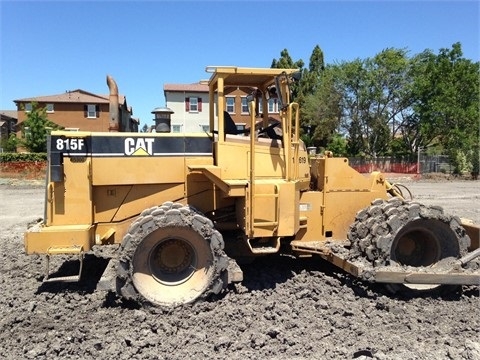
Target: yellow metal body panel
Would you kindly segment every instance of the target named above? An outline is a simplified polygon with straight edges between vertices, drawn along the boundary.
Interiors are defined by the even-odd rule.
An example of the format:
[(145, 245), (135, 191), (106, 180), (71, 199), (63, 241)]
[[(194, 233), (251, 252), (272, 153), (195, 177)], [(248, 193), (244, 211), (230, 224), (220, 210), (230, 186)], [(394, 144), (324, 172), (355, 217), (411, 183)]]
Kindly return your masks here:
[(38, 254), (55, 253), (55, 249), (66, 249), (74, 247), (79, 247), (86, 251), (90, 250), (91, 246), (93, 245), (94, 229), (91, 225), (86, 224), (84, 225), (68, 225), (60, 226), (40, 227), (35, 231), (30, 231), (25, 233), (24, 242), (25, 240), (25, 249), (27, 254)]
[(92, 186), (105, 185), (153, 184), (158, 184), (160, 179), (162, 183), (183, 183), (186, 175), (185, 158), (171, 157), (145, 157), (141, 158), (129, 157), (121, 157), (117, 158), (92, 158)]
[[(221, 170), (219, 176), (224, 180), (233, 180), (237, 179), (248, 181), (250, 173), (250, 137), (242, 136), (227, 136), (226, 142), (215, 142), (215, 152), (217, 154), (217, 165)], [(286, 171), (286, 163), (284, 150), (281, 146), (281, 141), (277, 140), (265, 139), (260, 138), (256, 141), (254, 161), (255, 160), (255, 179), (270, 178), (284, 178), (287, 176)], [(310, 167), (308, 163), (308, 157), (306, 149), (300, 149), (297, 156), (303, 161), (299, 164), (298, 179), (307, 187), (310, 180)], [(290, 159), (290, 163), (293, 164), (293, 159)]]
[[(300, 192), (296, 188), (298, 183), (281, 180), (256, 180), (254, 186), (254, 195), (252, 211), (253, 211), (253, 223), (250, 222), (247, 209), (246, 223), (245, 225), (248, 237), (292, 236), (298, 231), (299, 225), (299, 208), (293, 204), (298, 204)], [(248, 235), (248, 229), (254, 230)], [(247, 203), (249, 194), (247, 197)]]
[[(49, 167), (46, 203), (46, 215), (45, 224), (34, 232), (27, 232), (25, 236), (27, 252), (45, 253), (49, 248), (62, 249), (79, 243), (86, 252), (96, 243), (120, 243), (130, 224), (144, 210), (167, 201), (187, 202), (186, 178), (190, 172), (188, 165), (202, 164), (207, 166), (213, 164), (211, 138), (206, 134), (176, 134), (98, 133), (53, 131), (50, 143)], [(195, 186), (191, 186), (191, 191), (196, 191)]]
[(104, 244), (120, 244), (128, 230), (132, 222), (135, 218), (132, 218), (117, 222), (111, 223), (100, 223), (96, 225), (94, 237), (95, 237), (95, 244), (99, 245)]
[[(217, 164), (221, 170), (220, 176), (223, 180), (230, 179), (241, 179), (248, 180), (250, 168), (249, 166), (250, 138), (243, 136), (234, 136), (237, 138), (228, 138), (226, 142), (219, 142), (215, 143), (215, 150), (217, 154)], [(276, 177), (280, 178), (285, 176), (285, 161), (284, 156), (280, 148), (271, 146), (270, 139), (267, 143), (259, 142), (255, 149), (255, 160), (258, 165), (255, 174), (257, 178), (266, 177)]]
[(323, 190), (327, 192), (332, 191), (350, 191), (354, 192), (361, 191), (380, 191), (384, 194), (378, 197), (386, 197), (386, 192), (385, 179), (382, 173), (374, 172), (366, 176), (359, 173), (354, 169), (350, 167), (347, 158), (332, 158), (327, 157), (323, 158), (313, 159), (311, 167), (312, 178), (316, 179), (318, 190)]
[(306, 218), (306, 226), (297, 233), (296, 240), (309, 241), (345, 241), (350, 226), (354, 221), (356, 213), (360, 210), (369, 206), (375, 198), (388, 199), (383, 173), (373, 173), (368, 176), (359, 173), (348, 165), (348, 158), (332, 158), (326, 157), (322, 158), (311, 159), (312, 182), (318, 191), (310, 191), (301, 193), (299, 205), (300, 209), (300, 217)]
[(92, 223), (93, 218), (91, 176), (91, 163), (89, 159), (66, 158), (64, 162), (64, 172), (65, 174), (63, 182), (50, 182), (47, 187), (47, 201), (46, 205), (47, 221), (47, 225), (61, 224), (65, 225), (88, 224)]
[(114, 186), (116, 185), (106, 186), (97, 186), (93, 188), (94, 208), (94, 221), (99, 223), (106, 222), (115, 222), (122, 221), (135, 215), (140, 213), (145, 209), (161, 204), (166, 201), (177, 200), (183, 199), (185, 195), (185, 188), (183, 183), (178, 184), (130, 185)]
[(323, 216), (324, 210), (323, 206), (324, 200), (324, 192), (314, 191), (301, 192), (299, 202), (295, 204), (299, 210), (299, 218), (305, 218), (306, 226), (299, 229), (299, 230), (295, 235), (295, 240), (312, 241), (325, 240), (325, 235), (323, 229)]

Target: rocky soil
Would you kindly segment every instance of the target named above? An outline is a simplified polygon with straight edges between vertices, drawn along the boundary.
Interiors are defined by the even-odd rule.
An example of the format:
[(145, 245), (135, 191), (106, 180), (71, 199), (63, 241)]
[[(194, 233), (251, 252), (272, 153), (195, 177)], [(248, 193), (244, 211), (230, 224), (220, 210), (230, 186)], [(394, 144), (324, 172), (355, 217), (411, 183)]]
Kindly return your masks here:
[[(45, 262), (40, 256), (25, 256), (23, 248), (23, 235), (28, 223), (43, 216), (43, 183), (0, 182), (1, 215), (0, 247), (0, 358), (5, 359), (209, 359), (474, 359), (480, 359), (480, 304), (478, 287), (464, 287), (462, 291), (446, 296), (425, 296), (413, 298), (392, 297), (380, 286), (363, 283), (320, 260), (296, 260), (286, 257), (266, 258), (243, 267), (245, 281), (230, 287), (226, 293), (209, 301), (165, 311), (150, 312), (133, 305), (120, 302), (112, 292), (95, 291), (96, 283), (107, 263), (100, 250), (86, 255), (84, 281), (72, 284), (42, 284)], [(404, 179), (420, 203), (441, 205), (448, 211), (480, 222), (480, 183), (469, 181), (412, 181), (408, 179)], [(67, 259), (54, 259), (54, 270), (75, 266), (77, 262)]]

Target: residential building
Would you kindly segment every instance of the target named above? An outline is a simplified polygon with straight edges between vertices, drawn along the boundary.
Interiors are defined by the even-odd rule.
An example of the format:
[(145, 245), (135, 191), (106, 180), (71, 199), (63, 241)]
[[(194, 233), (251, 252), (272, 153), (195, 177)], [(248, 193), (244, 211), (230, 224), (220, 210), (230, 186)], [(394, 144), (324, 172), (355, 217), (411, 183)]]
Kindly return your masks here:
[[(34, 103), (41, 107), (46, 109), (48, 119), (66, 130), (79, 131), (108, 132), (109, 130), (110, 113), (109, 108), (109, 95), (98, 95), (79, 89), (71, 91), (67, 91), (62, 94), (33, 97), (14, 100), (17, 107), (17, 113), (18, 123), (17, 132), (20, 133), (22, 124), (27, 118), (28, 112), (31, 111)], [(137, 132), (139, 120), (132, 118), (133, 111), (127, 104), (125, 96), (119, 94), (119, 103), (120, 131), (130, 131)]]
[[(166, 107), (172, 110), (171, 119), (171, 132), (202, 132), (209, 131), (209, 89), (207, 84), (193, 83), (195, 84), (164, 84), (164, 94), (166, 102)], [(239, 130), (249, 127), (250, 118), (248, 110), (247, 95), (251, 93), (253, 89), (240, 87), (226, 89), (226, 100), (225, 109), (231, 116)], [(270, 99), (269, 104), (269, 116), (273, 119), (280, 119), (277, 115), (279, 111), (277, 104), (277, 99)], [(262, 108), (260, 103), (259, 109)]]
[(166, 102), (166, 107), (172, 110), (171, 119), (171, 131), (176, 133), (183, 132), (192, 133), (209, 131), (209, 90), (207, 85), (198, 84), (164, 84), (164, 94)]
[[(16, 132), (17, 116), (17, 111), (13, 110), (0, 110), (0, 142), (7, 140), (11, 134)], [(1, 144), (0, 147), (1, 149)]]

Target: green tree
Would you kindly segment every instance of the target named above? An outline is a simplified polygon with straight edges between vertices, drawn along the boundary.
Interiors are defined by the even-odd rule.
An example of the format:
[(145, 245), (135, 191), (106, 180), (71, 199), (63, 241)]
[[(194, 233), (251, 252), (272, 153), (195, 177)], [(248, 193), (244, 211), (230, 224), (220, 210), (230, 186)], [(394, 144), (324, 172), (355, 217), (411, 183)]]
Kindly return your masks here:
[[(460, 43), (454, 43), (451, 49), (440, 49), (438, 56), (427, 50), (416, 56), (414, 72), (415, 76), (413, 88), (415, 99), (413, 108), (416, 115), (415, 124), (420, 132), (417, 143), (420, 148), (438, 142), (446, 151), (454, 165), (457, 172), (469, 171), (473, 166), (474, 158), (467, 155), (479, 144), (479, 105), (480, 101), (479, 88), (480, 67), (478, 62), (474, 63), (463, 57)], [(464, 159), (470, 159), (469, 163)]]
[(273, 68), (288, 68), (290, 69), (295, 68), (300, 70), (302, 74), (300, 81), (292, 86), (292, 98), (302, 106), (306, 97), (314, 93), (321, 80), (322, 73), (325, 67), (324, 59), (324, 55), (319, 45), (316, 45), (313, 50), (309, 60), (309, 64), (308, 69), (304, 67), (304, 62), (300, 59), (294, 62), (287, 49), (281, 50), (281, 55), (279, 59), (273, 59), (271, 66)]
[(285, 49), (281, 51), (279, 60), (273, 59), (272, 61), (271, 68), (286, 69), (296, 69), (294, 68), (302, 69), (304, 65), (304, 63), (301, 59), (294, 62), (289, 53), (287, 49)]
[(405, 49), (396, 49), (390, 48), (382, 51), (373, 58), (368, 60), (367, 65), (373, 76), (374, 96), (375, 96), (373, 112), (379, 116), (383, 116), (387, 125), (391, 130), (392, 139), (399, 135), (403, 126), (408, 118), (413, 101), (411, 93), (411, 88), (410, 63)]
[(435, 146), (449, 154), (458, 172), (470, 171), (474, 173), (478, 166), (478, 151), (473, 150), (480, 148), (479, 84), (480, 72), (479, 64), (463, 58), (460, 42), (447, 49), (440, 49), (438, 56), (428, 50), (409, 58), (405, 49), (388, 48), (370, 58), (325, 65), (320, 47), (316, 46), (312, 52), (308, 68), (304, 69), (302, 60), (294, 62), (285, 48), (279, 59), (272, 62), (272, 68), (301, 68), (302, 80), (294, 86), (292, 97), (301, 107), (300, 121), (304, 131), (302, 137), (307, 144), (323, 147), (331, 146), (332, 142), (338, 139), (337, 135), (347, 140), (347, 156), (372, 156), (391, 154), (412, 155), (425, 148)]
[(348, 147), (349, 155), (355, 156), (362, 155), (374, 157), (391, 153), (392, 149), (392, 140), (399, 136), (401, 130), (408, 119), (412, 102), (410, 87), (409, 61), (405, 49), (385, 49), (372, 58), (354, 60), (336, 65), (337, 69), (334, 87), (341, 97), (341, 106), (342, 112), (340, 124), (342, 129), (348, 136)]
[(477, 180), (480, 173), (480, 147), (477, 142), (468, 154), (468, 160), (471, 164), (471, 174), (473, 179)]
[(320, 75), (320, 79), (314, 93), (306, 95), (302, 109), (301, 118), (302, 124), (304, 129), (309, 129), (309, 133), (313, 144), (318, 147), (325, 147), (331, 142), (333, 137), (338, 131), (342, 113), (341, 105), (342, 93), (338, 91), (336, 84), (336, 80), (338, 68), (334, 66), (327, 66)]
[[(271, 68), (284, 69), (298, 69), (303, 73), (304, 62), (300, 59), (294, 62), (289, 53), (287, 49), (281, 51), (281, 55), (279, 59), (273, 59), (272, 61)], [(299, 83), (292, 83), (290, 87), (291, 89), (291, 96), (294, 101), (298, 101), (298, 97), (300, 89)]]
[(3, 148), (3, 151), (8, 152), (16, 152), (17, 147), (18, 143), (18, 140), (15, 134), (13, 132), (9, 137), (8, 139), (3, 139), (1, 142), (0, 147)]
[[(300, 122), (302, 129), (302, 140), (309, 146), (313, 145), (318, 146), (325, 146), (328, 141), (332, 133), (331, 126), (323, 127), (318, 126), (320, 113), (315, 115), (318, 101), (323, 101), (323, 96), (318, 99), (311, 97), (320, 85), (323, 72), (325, 68), (323, 51), (317, 44), (311, 53), (308, 69), (304, 68), (304, 63), (301, 59), (294, 62), (286, 48), (281, 52), (281, 56), (278, 60), (274, 59), (271, 66), (273, 68), (295, 68), (299, 69), (302, 75), (300, 81), (291, 84), (292, 95), (292, 99), (299, 104), (302, 110), (300, 114)], [(329, 122), (330, 118), (324, 121), (324, 123)], [(308, 108), (307, 112), (304, 111)]]
[[(301, 80), (299, 86), (299, 95), (303, 100), (305, 97), (314, 93), (321, 82), (321, 77), (325, 68), (324, 60), (324, 56), (323, 52), (320, 47), (316, 45), (313, 50), (309, 60), (309, 64), (308, 69), (303, 69)], [(296, 101), (301, 102), (298, 98)]]
[(366, 121), (370, 106), (367, 94), (370, 88), (370, 84), (367, 71), (364, 65), (364, 61), (360, 59), (356, 59), (350, 62), (344, 62), (338, 65), (337, 77), (336, 80), (339, 91), (341, 95), (341, 105), (342, 112), (340, 124), (341, 128), (347, 135), (348, 144), (347, 148), (349, 155), (355, 156), (367, 154), (366, 152), (370, 130)]
[(47, 136), (51, 130), (59, 129), (60, 127), (47, 118), (46, 108), (39, 107), (37, 103), (32, 103), (32, 110), (27, 114), (27, 118), (23, 123), (22, 132), (23, 138), (20, 142), (29, 152), (47, 152)]
[(338, 133), (333, 135), (329, 143), (327, 144), (326, 149), (330, 151), (335, 155), (333, 156), (346, 156), (347, 154), (347, 142), (345, 138), (339, 134)]

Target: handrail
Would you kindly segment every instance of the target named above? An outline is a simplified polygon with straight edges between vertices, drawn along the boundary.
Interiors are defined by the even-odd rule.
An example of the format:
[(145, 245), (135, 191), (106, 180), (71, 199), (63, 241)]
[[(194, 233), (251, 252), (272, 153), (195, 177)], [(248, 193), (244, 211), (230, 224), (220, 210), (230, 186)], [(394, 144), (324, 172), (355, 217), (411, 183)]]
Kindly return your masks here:
[[(286, 180), (288, 181), (297, 180), (299, 176), (299, 147), (300, 143), (299, 138), (299, 107), (298, 103), (292, 102), (285, 109), (281, 111), (282, 126), (284, 130), (284, 144), (286, 171)], [(291, 125), (294, 120), (294, 126)], [(293, 120), (293, 114), (294, 113), (295, 117)], [(293, 157), (292, 154), (292, 146), (293, 148)]]
[(295, 123), (292, 135), (293, 139), (292, 144), (294, 148), (293, 150), (294, 154), (293, 159), (293, 179), (296, 180), (299, 178), (299, 144), (300, 146), (299, 139), (299, 107), (298, 103), (293, 102), (289, 104), (289, 112), (295, 111)]
[(250, 118), (250, 130), (250, 156), (249, 179), (249, 200), (248, 198), (249, 204), (248, 203), (249, 209), (249, 223), (248, 236), (253, 238), (254, 232), (254, 215), (253, 210), (254, 200), (254, 196), (255, 164), (255, 132), (251, 130), (255, 128), (255, 101), (251, 101), (249, 104)]

